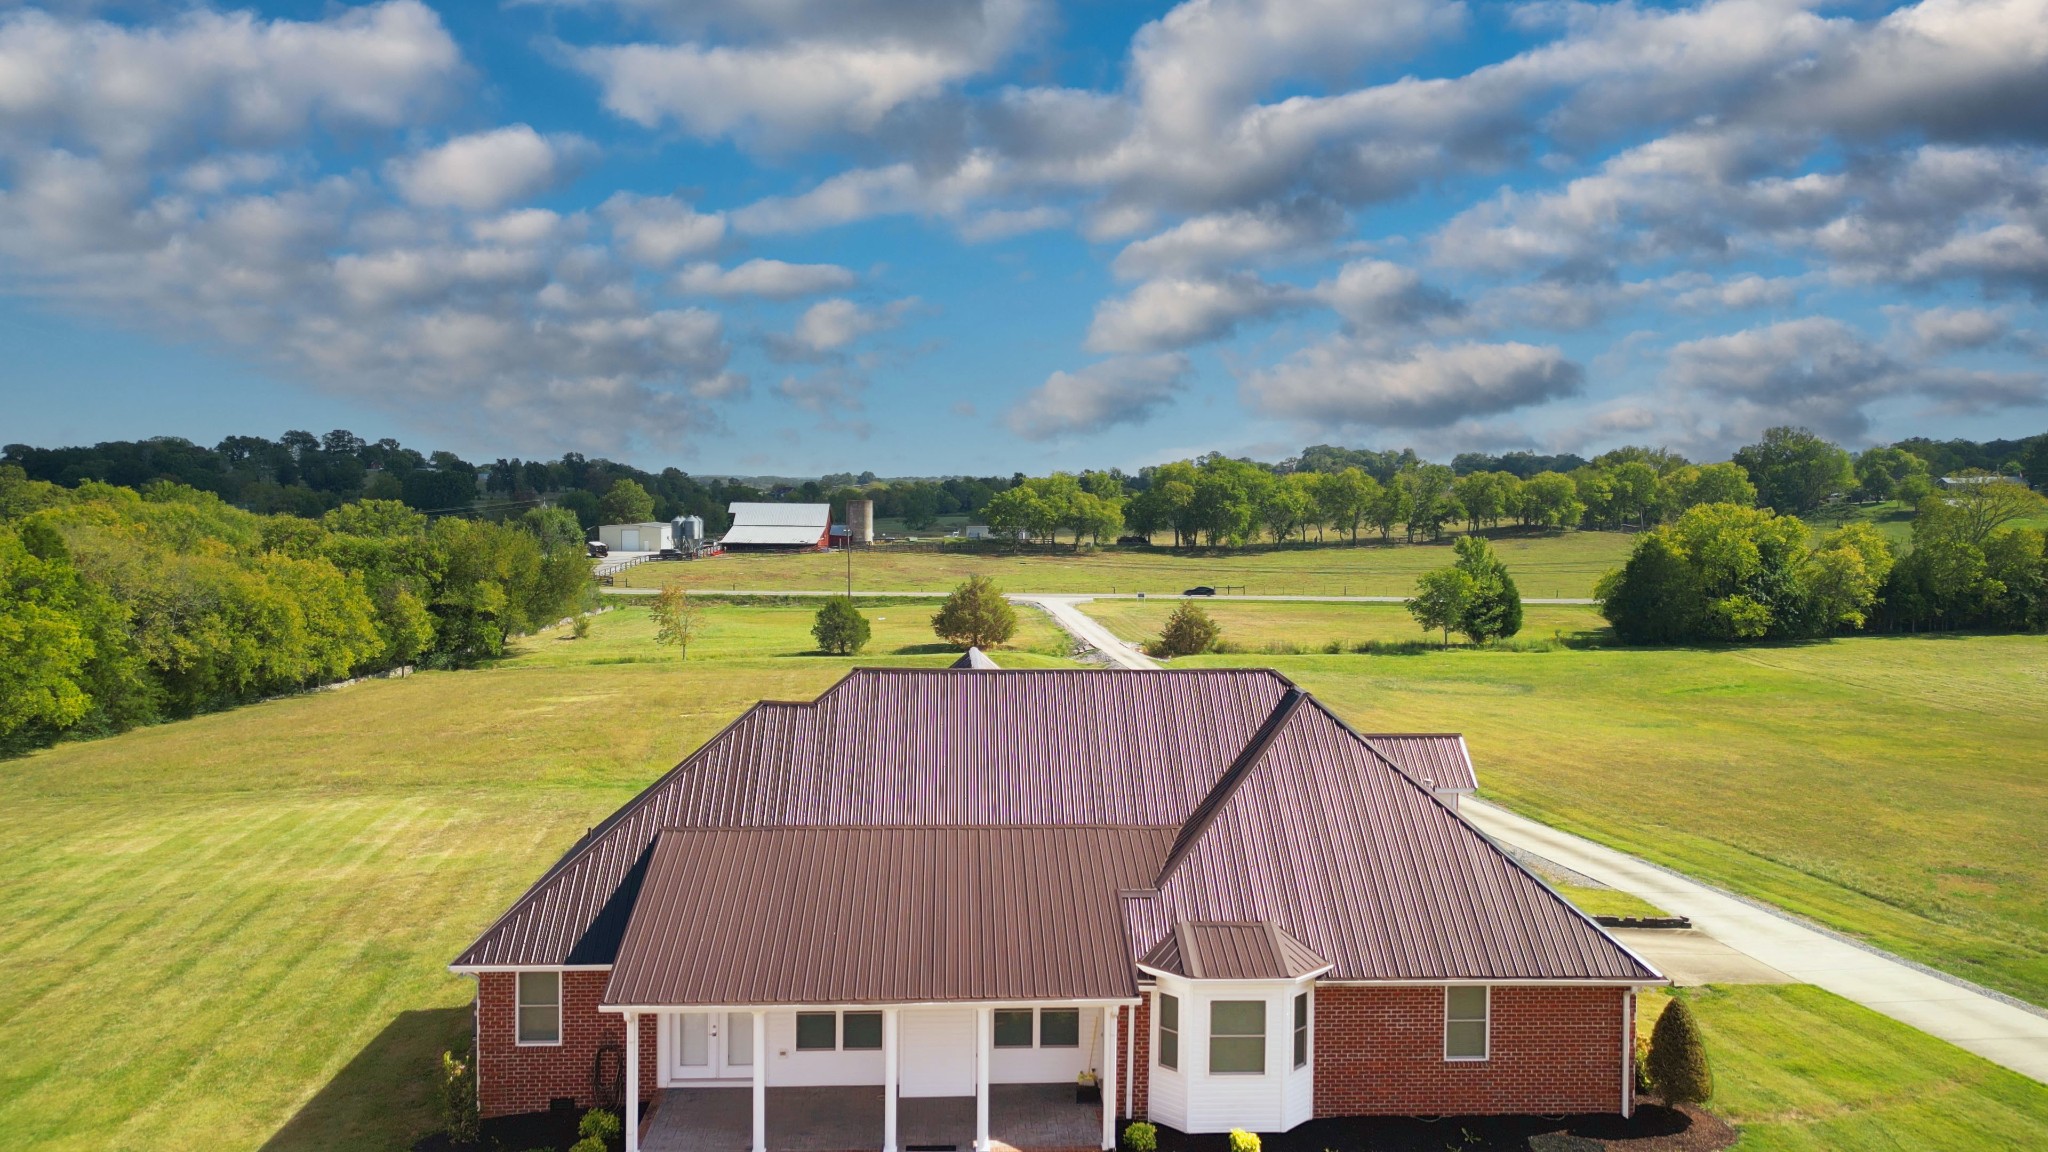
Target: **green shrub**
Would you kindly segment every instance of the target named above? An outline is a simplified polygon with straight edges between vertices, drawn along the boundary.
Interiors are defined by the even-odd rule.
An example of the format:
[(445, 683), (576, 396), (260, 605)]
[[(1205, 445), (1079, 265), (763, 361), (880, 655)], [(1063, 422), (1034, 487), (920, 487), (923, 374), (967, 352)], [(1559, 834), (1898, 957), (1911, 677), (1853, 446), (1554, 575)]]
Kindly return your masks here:
[(1017, 629), (1016, 613), (998, 587), (988, 577), (976, 575), (956, 587), (932, 619), (935, 635), (959, 648), (978, 647), (987, 651), (1009, 640)]
[(1174, 610), (1166, 622), (1159, 637), (1150, 647), (1151, 655), (1167, 658), (1199, 654), (1213, 650), (1220, 636), (1220, 629), (1201, 607), (1191, 601), (1183, 600)]
[(1229, 1133), (1229, 1142), (1230, 1152), (1260, 1152), (1261, 1142), (1258, 1135), (1241, 1129), (1232, 1129)]
[(1653, 1028), (1646, 1067), (1654, 1090), (1668, 1103), (1701, 1104), (1711, 1097), (1713, 1089), (1711, 1071), (1704, 1045), (1694, 1018), (1684, 999), (1674, 998), (1669, 1002)]
[(590, 620), (588, 616), (579, 614), (573, 620), (571, 626), (571, 632), (574, 639), (582, 639), (587, 636), (590, 626)]
[(1139, 1121), (1126, 1126), (1122, 1135), (1123, 1146), (1128, 1152), (1157, 1152), (1157, 1127), (1149, 1122)]
[(610, 1152), (605, 1141), (593, 1136), (585, 1136), (570, 1147), (569, 1152)]
[(827, 599), (825, 603), (816, 613), (812, 633), (822, 651), (837, 655), (849, 655), (857, 653), (868, 643), (871, 633), (871, 624), (847, 596), (835, 596)]
[(474, 1065), (467, 1053), (458, 1058), (453, 1052), (443, 1051), (437, 1094), (437, 1100), (445, 1131), (453, 1143), (474, 1143), (479, 1137), (479, 1116)]
[(592, 1138), (608, 1143), (621, 1137), (623, 1129), (620, 1117), (607, 1109), (594, 1108), (585, 1113), (579, 1125), (579, 1135), (585, 1138)]

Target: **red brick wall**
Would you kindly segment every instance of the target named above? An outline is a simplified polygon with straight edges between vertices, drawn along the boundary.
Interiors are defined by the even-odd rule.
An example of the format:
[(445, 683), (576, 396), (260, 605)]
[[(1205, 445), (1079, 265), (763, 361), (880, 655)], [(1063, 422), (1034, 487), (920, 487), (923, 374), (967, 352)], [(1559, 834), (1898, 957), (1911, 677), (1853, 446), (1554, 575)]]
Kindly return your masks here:
[[(1130, 1084), (1133, 1118), (1142, 1120), (1147, 1117), (1150, 1052), (1149, 1000), (1136, 1007), (1119, 1009), (1117, 1116), (1121, 1119), (1125, 1085)], [(1134, 1055), (1136, 1067), (1134, 1079), (1130, 1063), (1125, 1058), (1126, 1038), (1135, 1026), (1135, 1044), (1130, 1050)]]
[(1486, 1061), (1450, 1062), (1443, 1059), (1444, 990), (1440, 987), (1320, 987), (1315, 992), (1315, 1116), (1373, 1115), (1542, 1114), (1620, 1111), (1623, 1077), (1623, 989), (1495, 986), (1491, 998), (1490, 1058)]
[[(516, 974), (508, 972), (480, 973), (477, 1003), (480, 1113), (485, 1117), (545, 1110), (556, 1097), (573, 1097), (580, 1108), (594, 1106), (593, 1071), (598, 1048), (604, 1044), (624, 1045), (624, 1016), (596, 1010), (610, 973), (602, 971), (563, 972), (562, 1044), (551, 1046), (519, 1046), (516, 1042)], [(647, 1013), (640, 1018), (640, 1061), (641, 1101), (651, 1100), (656, 1089), (657, 1017)]]

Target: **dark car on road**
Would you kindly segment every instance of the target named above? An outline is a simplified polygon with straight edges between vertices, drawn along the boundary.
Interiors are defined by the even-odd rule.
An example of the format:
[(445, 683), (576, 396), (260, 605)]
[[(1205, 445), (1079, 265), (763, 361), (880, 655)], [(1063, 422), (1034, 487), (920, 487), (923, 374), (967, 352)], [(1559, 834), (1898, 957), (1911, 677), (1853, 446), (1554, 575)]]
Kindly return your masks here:
[(1216, 595), (1216, 589), (1211, 586), (1197, 586), (1184, 590), (1182, 595), (1187, 597), (1200, 596), (1212, 596)]

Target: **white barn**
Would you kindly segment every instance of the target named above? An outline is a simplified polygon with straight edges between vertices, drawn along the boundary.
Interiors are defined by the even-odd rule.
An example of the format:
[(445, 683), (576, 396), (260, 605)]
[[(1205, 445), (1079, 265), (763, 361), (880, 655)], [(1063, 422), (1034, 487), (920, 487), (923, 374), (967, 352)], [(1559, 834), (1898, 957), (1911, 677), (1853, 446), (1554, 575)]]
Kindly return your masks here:
[(734, 521), (720, 541), (724, 548), (804, 549), (829, 547), (830, 504), (806, 504), (747, 502), (735, 502), (728, 506)]

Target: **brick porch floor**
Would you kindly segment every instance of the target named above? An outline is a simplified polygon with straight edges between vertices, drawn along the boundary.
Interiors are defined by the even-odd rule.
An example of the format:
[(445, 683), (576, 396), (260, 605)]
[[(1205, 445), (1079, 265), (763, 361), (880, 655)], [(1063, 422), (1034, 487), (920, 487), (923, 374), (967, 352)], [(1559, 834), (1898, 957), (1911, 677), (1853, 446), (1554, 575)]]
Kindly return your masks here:
[[(769, 1087), (766, 1097), (767, 1144), (770, 1152), (858, 1152), (881, 1147), (883, 1119), (883, 1091), (880, 1087)], [(990, 1137), (996, 1147), (1041, 1152), (1100, 1149), (1101, 1107), (1075, 1104), (1072, 1084), (1050, 1085), (992, 1085), (990, 1089)], [(641, 1145), (643, 1152), (746, 1152), (751, 1143), (751, 1088), (668, 1089), (662, 1095)], [(901, 1098), (898, 1119), (900, 1152), (916, 1146), (952, 1146), (960, 1152), (972, 1152), (976, 1111), (973, 1097)]]

